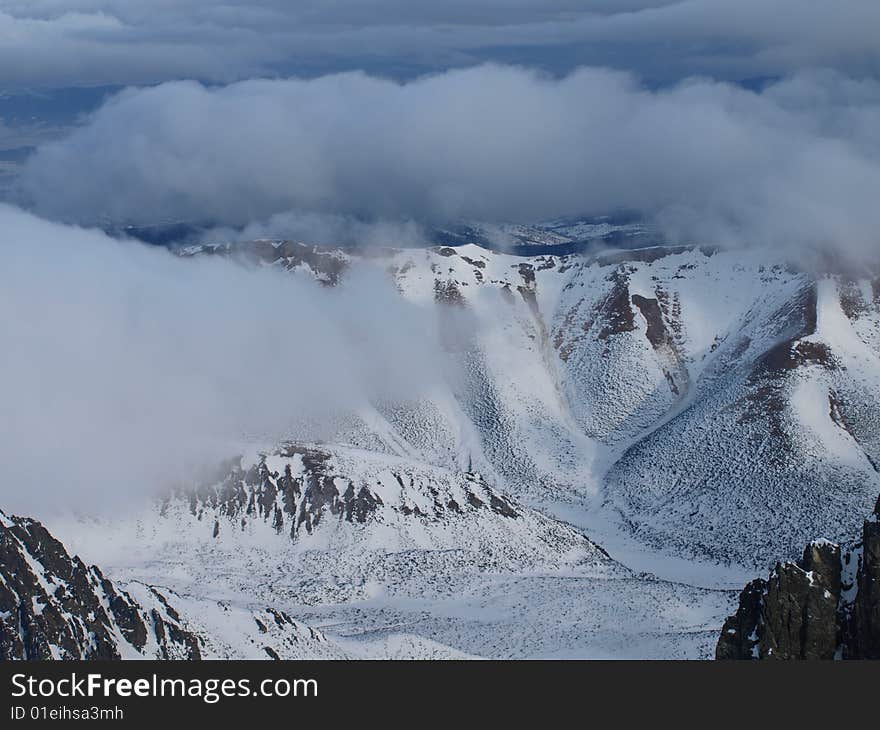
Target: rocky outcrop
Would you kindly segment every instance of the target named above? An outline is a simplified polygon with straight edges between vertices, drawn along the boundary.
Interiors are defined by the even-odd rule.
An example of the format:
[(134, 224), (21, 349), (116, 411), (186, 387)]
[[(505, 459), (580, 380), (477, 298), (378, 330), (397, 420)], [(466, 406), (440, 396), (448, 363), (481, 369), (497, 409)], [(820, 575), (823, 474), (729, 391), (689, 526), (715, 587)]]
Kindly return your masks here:
[(123, 591), (94, 566), (88, 567), (77, 557), (71, 557), (63, 545), (36, 520), (7, 516), (0, 510), (0, 660), (99, 660), (144, 659), (175, 660), (276, 658), (287, 659), (345, 658), (345, 652), (316, 630), (271, 607), (257, 608), (231, 605), (227, 602), (183, 597), (171, 591), (132, 580)]
[(311, 271), (316, 280), (325, 285), (336, 286), (349, 266), (349, 258), (340, 250), (326, 250), (317, 246), (289, 240), (255, 240), (230, 244), (202, 244), (183, 248), (178, 252), (182, 257), (205, 256), (217, 256), (237, 259), (247, 263), (257, 263), (282, 267), (290, 271), (304, 268)]
[(258, 463), (243, 469), (238, 459), (220, 466), (216, 481), (204, 484), (189, 492), (169, 495), (161, 508), (164, 514), (174, 500), (186, 496), (191, 514), (199, 520), (214, 517), (212, 534), (216, 539), (228, 526), (242, 531), (249, 522), (258, 520), (272, 525), (276, 533), (286, 532), (293, 540), (304, 534), (312, 534), (323, 520), (364, 524), (374, 519), (380, 509), (428, 520), (441, 520), (450, 513), (461, 514), (463, 510), (488, 511), (513, 521), (521, 516), (513, 502), (492, 490), (479, 474), (467, 472), (460, 475), (463, 499), (457, 500), (441, 494), (435, 486), (418, 484), (405, 470), (390, 469), (389, 474), (403, 493), (425, 489), (430, 496), (430, 507), (401, 501), (386, 504), (380, 493), (381, 476), (369, 481), (342, 473), (333, 466), (330, 453), (317, 448), (288, 443), (272, 456), (285, 460), (293, 459), (297, 466), (294, 473), (288, 460), (281, 469), (270, 469), (263, 454)]
[(880, 658), (880, 499), (874, 513), (864, 524), (859, 565), (857, 575), (857, 596), (851, 607), (851, 634), (848, 638), (852, 656), (862, 658)]
[(199, 639), (182, 626), (176, 612), (158, 591), (148, 588), (151, 605), (143, 605), (118, 588), (95, 567), (88, 567), (77, 557), (71, 557), (62, 544), (51, 535), (41, 523), (31, 519), (7, 516), (0, 511), (0, 660), (161, 658), (166, 659), (200, 659)]
[(602, 327), (597, 336), (599, 340), (605, 340), (611, 336), (633, 331), (636, 327), (634, 314), (630, 303), (629, 280), (626, 268), (622, 265), (609, 276), (614, 285), (603, 301), (597, 306), (594, 321), (602, 323)]
[(716, 659), (880, 659), (880, 499), (873, 514), (865, 521), (861, 539), (850, 546), (843, 546), (823, 540), (808, 544), (800, 561), (777, 564), (767, 580), (757, 579), (748, 584), (741, 594), (737, 612), (726, 620), (716, 648)]

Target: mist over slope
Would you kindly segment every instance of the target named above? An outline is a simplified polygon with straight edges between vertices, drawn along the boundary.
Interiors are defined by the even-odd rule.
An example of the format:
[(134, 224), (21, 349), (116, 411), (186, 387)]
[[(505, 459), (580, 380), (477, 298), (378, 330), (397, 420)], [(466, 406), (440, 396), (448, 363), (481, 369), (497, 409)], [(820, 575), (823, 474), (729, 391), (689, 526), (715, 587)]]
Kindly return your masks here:
[(291, 422), (391, 395), (416, 397), (437, 380), (435, 325), (422, 309), (401, 299), (386, 276), (366, 270), (350, 276), (345, 289), (331, 292), (311, 277), (295, 277), (217, 259), (184, 260), (161, 249), (114, 240), (98, 232), (55, 225), (6, 206), (0, 208), (2, 266), (0, 270), (0, 330), (6, 353), (0, 366), (5, 417), (0, 424), (0, 468), (7, 509), (31, 510), (40, 505), (82, 505), (147, 493), (179, 479), (192, 479), (194, 470), (225, 458), (245, 436), (282, 435)]
[[(305, 275), (327, 283), (322, 291), (341, 298), (360, 268), (376, 270), (393, 282), (395, 296), (432, 314), (442, 377), (421, 393), (399, 391), (290, 424), (290, 445), (237, 444), (228, 470), (153, 502), (114, 505), (113, 515), (80, 521), (54, 518), (53, 532), (116, 576), (148, 582), (158, 571), (181, 594), (199, 592), (221, 601), (237, 596), (279, 605), (302, 620), (335, 625), (334, 641), (355, 642), (364, 652), (378, 636), (391, 641), (399, 624), (409, 626), (422, 640), (483, 656), (708, 656), (744, 573), (793, 553), (816, 534), (843, 540), (877, 491), (875, 422), (877, 305), (875, 273), (854, 277), (804, 266), (757, 251), (728, 251), (704, 247), (660, 247), (593, 255), (513, 256), (474, 246), (325, 253), (293, 242), (258, 241), (237, 246), (187, 249), (187, 259), (232, 257), (241, 266), (265, 266), (292, 280)], [(540, 594), (567, 617), (558, 631), (527, 609)], [(666, 608), (651, 619), (646, 612), (657, 601)]]

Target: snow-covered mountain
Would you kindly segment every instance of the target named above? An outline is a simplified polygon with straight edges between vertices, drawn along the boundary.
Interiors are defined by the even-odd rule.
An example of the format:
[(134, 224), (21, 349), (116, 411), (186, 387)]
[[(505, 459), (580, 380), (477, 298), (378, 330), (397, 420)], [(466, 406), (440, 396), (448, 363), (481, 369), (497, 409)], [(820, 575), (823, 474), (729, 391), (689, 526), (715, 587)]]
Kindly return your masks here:
[(341, 658), (347, 655), (318, 632), (273, 607), (248, 612), (225, 603), (180, 596), (166, 588), (133, 581), (122, 587), (106, 577), (97, 566), (87, 566), (63, 546), (39, 521), (0, 514), (0, 660), (27, 659), (157, 659), (264, 658), (286, 659), (309, 658)]
[(124, 554), (139, 578), (148, 579), (162, 562), (161, 574), (173, 576), (181, 591), (194, 596), (211, 584), (222, 598), (244, 595), (267, 602), (284, 595), (285, 600), (307, 605), (364, 599), (414, 576), (420, 581), (416, 590), (445, 592), (450, 577), (542, 571), (585, 571), (602, 576), (627, 572), (577, 530), (500, 495), (477, 474), (456, 472), (391, 456), (338, 446), (332, 450), (289, 443), (274, 452), (230, 461), (212, 482), (167, 496), (158, 507), (151, 503), (127, 520), (118, 514), (111, 522), (98, 522), (74, 542), (77, 548), (117, 563)]
[[(224, 604), (249, 612), (256, 606), (275, 605), (326, 633), (334, 645), (353, 657), (577, 656), (704, 655), (710, 651), (717, 626), (733, 597), (730, 591), (697, 589), (634, 571), (615, 561), (578, 530), (498, 493), (482, 476), (350, 447), (286, 444), (273, 451), (246, 455), (229, 462), (202, 486), (168, 495), (160, 504), (145, 504), (141, 511), (108, 519), (56, 523), (73, 547), (129, 581), (143, 584), (159, 576), (181, 596), (196, 597), (200, 605)], [(670, 609), (657, 614), (657, 603)]]
[(591, 256), (511, 256), (470, 245), (422, 250), (390, 251), (362, 258), (352, 253), (324, 253), (320, 260), (308, 248), (289, 243), (260, 242), (246, 245), (266, 265), (309, 268), (325, 281), (342, 281), (347, 267), (379, 265), (389, 269), (404, 297), (433, 307), (450, 333), (450, 358), (458, 369), (447, 390), (421, 403), (376, 404), (374, 413), (354, 415), (329, 439), (463, 470), (470, 464), (506, 493), (539, 506), (558, 500), (605, 504), (642, 541), (679, 553), (750, 565), (764, 565), (782, 555), (794, 554), (812, 534), (842, 538), (856, 516), (868, 509), (880, 485), (874, 465), (880, 456), (874, 417), (880, 388), (880, 300), (875, 277), (829, 274), (754, 250), (725, 251), (702, 247), (658, 247)]
[(139, 603), (127, 592), (119, 589), (94, 566), (87, 568), (78, 558), (70, 556), (62, 545), (37, 521), (0, 515), (0, 659), (112, 659), (126, 657), (195, 659), (200, 657), (198, 638), (181, 626), (179, 616), (158, 590), (147, 588), (144, 603)]
[(420, 249), (327, 250), (295, 242), (263, 240), (239, 244), (189, 247), (182, 256), (231, 255), (247, 263), (309, 273), (329, 287), (346, 287), (351, 271), (367, 267), (387, 273), (404, 299), (433, 313), (442, 343), (444, 381), (416, 401), (379, 401), (294, 428), (273, 443), (248, 444), (204, 484), (184, 486), (157, 504), (140, 505), (110, 520), (57, 520), (51, 528), (66, 544), (127, 585), (163, 583), (185, 601), (229, 608), (247, 617), (268, 604), (325, 631), (333, 648), (350, 656), (708, 656), (745, 576), (789, 556), (817, 535), (844, 541), (880, 491), (876, 419), (880, 382), (880, 286), (872, 272), (834, 272), (763, 251), (664, 246), (586, 253), (512, 254), (471, 244)]

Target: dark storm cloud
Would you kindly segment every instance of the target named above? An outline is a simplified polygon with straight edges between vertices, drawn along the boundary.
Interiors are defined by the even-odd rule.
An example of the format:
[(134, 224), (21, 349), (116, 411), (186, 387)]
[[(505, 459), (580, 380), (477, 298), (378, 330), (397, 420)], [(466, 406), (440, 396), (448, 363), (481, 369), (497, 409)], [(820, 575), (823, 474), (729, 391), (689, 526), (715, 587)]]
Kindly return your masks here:
[(527, 64), (562, 73), (578, 65), (598, 65), (630, 70), (663, 83), (697, 73), (736, 79), (782, 75), (806, 67), (830, 67), (852, 74), (877, 74), (880, 66), (876, 29), (880, 26), (880, 5), (873, 0), (777, 0), (771, 3), (760, 0), (600, 0), (581, 2), (570, 0), (458, 0), (440, 3), (433, 0), (341, 0), (336, 2), (260, 0), (218, 3), (205, 0), (157, 0), (141, 3), (112, 0), (9, 0), (0, 4), (0, 82), (6, 86), (152, 83), (181, 77), (222, 82), (262, 75), (317, 74), (335, 70), (366, 69), (399, 77), (489, 60)]

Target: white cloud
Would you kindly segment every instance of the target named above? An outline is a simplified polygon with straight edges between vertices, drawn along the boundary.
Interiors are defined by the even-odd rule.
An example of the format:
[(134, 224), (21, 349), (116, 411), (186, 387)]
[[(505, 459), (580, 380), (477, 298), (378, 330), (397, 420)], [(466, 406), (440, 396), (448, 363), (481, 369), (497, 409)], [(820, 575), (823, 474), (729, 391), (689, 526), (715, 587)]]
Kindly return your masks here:
[(332, 292), (308, 278), (268, 269), (254, 270), (214, 258), (181, 259), (163, 250), (114, 240), (96, 232), (48, 223), (10, 207), (0, 205), (0, 336), (4, 351), (0, 363), (0, 496), (4, 509), (25, 512), (72, 506), (90, 510), (191, 477), (195, 470), (233, 455), (244, 439), (263, 438), (270, 443), (307, 418), (355, 408), (369, 399), (415, 397), (438, 382), (440, 357), (432, 314), (404, 301), (384, 272), (354, 271)]
[(880, 83), (854, 80), (829, 72), (796, 75), (759, 93), (708, 80), (691, 80), (665, 90), (648, 90), (629, 75), (601, 69), (581, 69), (560, 80), (519, 68), (488, 66), (439, 74), (402, 84), (354, 73), (308, 80), (250, 81), (213, 89), (189, 81), (125, 92), (106, 104), (87, 125), (57, 143), (44, 145), (26, 167), (22, 188), (38, 212), (63, 219), (135, 221), (194, 219), (241, 226), (295, 209), (298, 216), (370, 216), (391, 220), (457, 219), (522, 220), (633, 207), (659, 216), (684, 235), (728, 236), (763, 244), (846, 242), (854, 247), (874, 247), (880, 218), (872, 197), (880, 185)]

